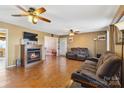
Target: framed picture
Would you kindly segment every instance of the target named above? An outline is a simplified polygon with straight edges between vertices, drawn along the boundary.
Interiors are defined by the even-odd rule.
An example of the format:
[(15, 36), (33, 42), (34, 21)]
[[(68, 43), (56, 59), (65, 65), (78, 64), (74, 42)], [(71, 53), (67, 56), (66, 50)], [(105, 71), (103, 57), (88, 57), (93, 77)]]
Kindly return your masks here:
[(106, 35), (98, 35), (98, 40), (106, 40)]

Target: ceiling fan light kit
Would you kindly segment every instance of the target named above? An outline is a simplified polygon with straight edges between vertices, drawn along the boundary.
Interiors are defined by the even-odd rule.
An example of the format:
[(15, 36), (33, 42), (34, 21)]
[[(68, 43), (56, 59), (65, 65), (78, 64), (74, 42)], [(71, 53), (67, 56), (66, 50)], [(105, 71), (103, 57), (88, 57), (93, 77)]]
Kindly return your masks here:
[(31, 22), (32, 22), (33, 17), (32, 19), (32, 17), (34, 16), (29, 15), (28, 17), (28, 21)]
[(70, 34), (69, 32), (69, 36), (74, 36), (74, 33), (71, 32)]
[(38, 18), (37, 17), (33, 17), (32, 22), (34, 23), (32, 24), (37, 24), (38, 20)]
[(69, 36), (73, 36), (79, 33), (78, 29), (77, 32), (75, 29), (75, 31), (72, 29), (70, 29)]
[(37, 24), (38, 20), (39, 19), (35, 16), (29, 15), (28, 17), (28, 21), (34, 24)]
[(16, 6), (25, 13), (21, 14), (13, 15), (11, 16), (18, 17), (27, 16), (28, 17), (28, 21), (34, 24), (37, 24), (38, 20), (43, 20), (41, 21), (49, 22), (49, 23), (52, 21), (48, 20), (50, 19), (44, 18), (40, 16), (38, 16), (46, 11), (46, 9), (42, 7), (37, 9), (31, 7), (27, 10), (20, 6)]

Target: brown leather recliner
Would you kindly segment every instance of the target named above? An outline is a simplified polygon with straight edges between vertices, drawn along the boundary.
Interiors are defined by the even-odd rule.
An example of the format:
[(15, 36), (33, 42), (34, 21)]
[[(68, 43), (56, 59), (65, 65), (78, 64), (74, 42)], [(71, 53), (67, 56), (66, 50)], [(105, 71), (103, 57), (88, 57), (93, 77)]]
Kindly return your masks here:
[(93, 58), (89, 60), (86, 60), (83, 64), (79, 70), (73, 73), (72, 72), (71, 79), (75, 82), (82, 83), (80, 84), (84, 87), (120, 87), (119, 77), (118, 79), (117, 74), (118, 73), (121, 65), (122, 60), (117, 56), (113, 53), (111, 52), (107, 52), (103, 54), (98, 60), (97, 62), (95, 58), (95, 62)]

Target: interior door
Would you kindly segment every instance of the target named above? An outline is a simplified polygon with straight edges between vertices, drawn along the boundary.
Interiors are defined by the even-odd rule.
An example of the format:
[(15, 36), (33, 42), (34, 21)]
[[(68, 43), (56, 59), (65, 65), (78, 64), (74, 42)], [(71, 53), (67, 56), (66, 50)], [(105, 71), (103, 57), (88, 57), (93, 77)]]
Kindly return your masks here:
[(67, 48), (67, 38), (60, 38), (59, 47), (59, 55), (64, 56), (66, 56)]

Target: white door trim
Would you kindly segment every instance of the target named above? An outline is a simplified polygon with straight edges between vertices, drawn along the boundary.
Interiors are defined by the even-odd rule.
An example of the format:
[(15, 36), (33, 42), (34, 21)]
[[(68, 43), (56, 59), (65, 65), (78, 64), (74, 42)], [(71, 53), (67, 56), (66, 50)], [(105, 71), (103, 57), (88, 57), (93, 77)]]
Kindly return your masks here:
[(106, 39), (107, 43), (107, 51), (110, 51), (110, 32), (111, 31), (107, 30), (107, 41)]
[(5, 56), (6, 64), (6, 68), (7, 68), (9, 64), (8, 63), (8, 29), (1, 29), (0, 27), (0, 32), (5, 33), (6, 33), (6, 43)]

